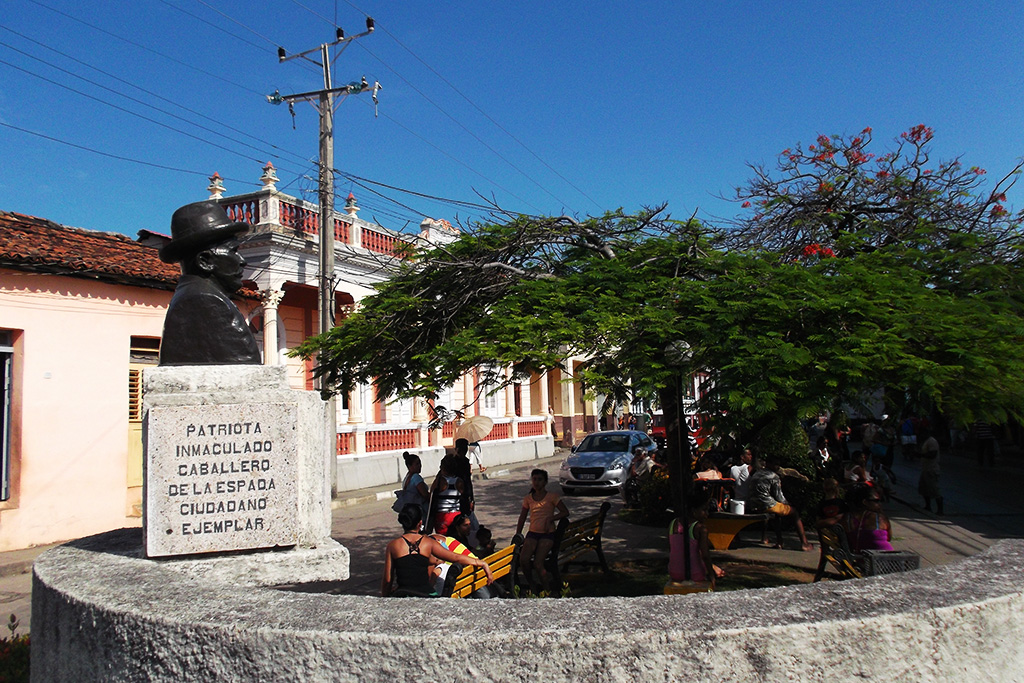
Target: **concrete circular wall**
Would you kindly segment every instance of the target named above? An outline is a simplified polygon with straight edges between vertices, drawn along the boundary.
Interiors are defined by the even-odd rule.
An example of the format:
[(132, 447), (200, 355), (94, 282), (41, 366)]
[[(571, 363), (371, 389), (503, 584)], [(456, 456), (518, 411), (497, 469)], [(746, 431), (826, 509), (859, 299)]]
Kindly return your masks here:
[(32, 681), (130, 681), (563, 680), (713, 680), (717, 681), (832, 680), (1016, 680), (1024, 670), (1024, 581), (1021, 577), (1024, 541), (1002, 541), (987, 552), (954, 565), (862, 580), (702, 595), (609, 599), (451, 601), (375, 598), (297, 593), (182, 575), (167, 562), (140, 559), (141, 537), (138, 530), (119, 530), (70, 543), (41, 554), (34, 567), (32, 630)]

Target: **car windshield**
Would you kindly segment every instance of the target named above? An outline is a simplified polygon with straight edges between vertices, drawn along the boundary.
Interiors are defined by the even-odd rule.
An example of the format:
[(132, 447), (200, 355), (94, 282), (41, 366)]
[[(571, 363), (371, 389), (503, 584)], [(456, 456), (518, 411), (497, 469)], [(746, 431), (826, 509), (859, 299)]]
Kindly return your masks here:
[(577, 450), (577, 452), (628, 452), (630, 440), (628, 435), (622, 434), (591, 434), (584, 439)]

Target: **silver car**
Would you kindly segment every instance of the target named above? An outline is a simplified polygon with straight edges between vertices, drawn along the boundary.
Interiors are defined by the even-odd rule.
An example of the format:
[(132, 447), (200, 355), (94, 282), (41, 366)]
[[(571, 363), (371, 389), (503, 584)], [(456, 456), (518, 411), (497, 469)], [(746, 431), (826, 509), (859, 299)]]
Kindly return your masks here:
[(625, 430), (596, 432), (588, 435), (583, 440), (562, 463), (559, 472), (559, 482), (564, 493), (572, 493), (575, 488), (586, 488), (604, 490), (614, 490), (623, 485), (627, 479), (634, 449), (639, 446), (645, 448), (652, 457), (657, 450), (657, 445), (647, 434), (638, 431)]

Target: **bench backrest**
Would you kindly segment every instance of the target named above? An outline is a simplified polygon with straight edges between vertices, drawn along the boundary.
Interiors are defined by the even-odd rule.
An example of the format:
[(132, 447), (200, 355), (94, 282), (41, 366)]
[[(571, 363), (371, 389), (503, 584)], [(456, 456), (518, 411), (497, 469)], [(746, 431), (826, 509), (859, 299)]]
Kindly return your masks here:
[(606, 502), (601, 505), (598, 513), (573, 521), (563, 518), (557, 527), (554, 545), (552, 551), (555, 555), (573, 551), (577, 546), (587, 544), (600, 534), (607, 514), (610, 508), (610, 503)]
[(850, 550), (844, 528), (841, 523), (818, 529), (819, 538), (821, 545), (821, 553), (840, 573), (845, 578), (861, 578), (862, 574), (855, 562), (855, 556)]
[[(524, 538), (520, 535), (516, 535), (512, 540), (512, 544), (483, 559), (489, 566), (495, 581), (510, 575), (513, 571), (518, 561), (518, 553)], [(453, 586), (450, 598), (466, 598), (476, 590), (487, 585), (487, 577), (482, 568), (473, 567), (464, 569), (459, 575)]]

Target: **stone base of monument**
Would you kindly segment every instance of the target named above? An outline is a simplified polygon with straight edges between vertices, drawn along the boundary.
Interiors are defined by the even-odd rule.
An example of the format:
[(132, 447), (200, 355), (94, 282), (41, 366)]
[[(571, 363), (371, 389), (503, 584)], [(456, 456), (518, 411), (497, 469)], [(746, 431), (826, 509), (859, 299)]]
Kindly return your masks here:
[(856, 580), (734, 592), (596, 599), (487, 600), (395, 599), (291, 592), (179, 574), (166, 562), (138, 558), (139, 530), (120, 530), (67, 544), (41, 554), (34, 566), (31, 652), (33, 681), (117, 681), (602, 680), (773, 681), (1018, 680), (1024, 664), (1024, 540), (1003, 540), (983, 554), (947, 566)]
[(326, 430), (326, 405), (315, 393), (289, 389), (284, 366), (230, 365), (149, 368), (144, 373), (144, 511), (141, 555), (162, 563), (164, 568), (181, 575), (252, 586), (341, 580), (348, 577), (348, 551), (331, 539), (330, 465), (335, 443)]

